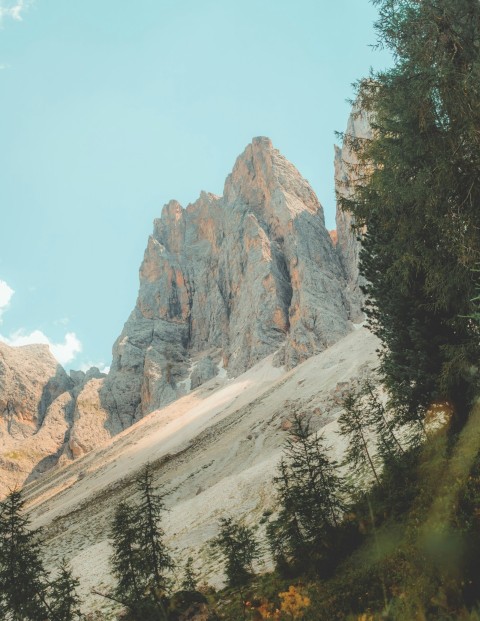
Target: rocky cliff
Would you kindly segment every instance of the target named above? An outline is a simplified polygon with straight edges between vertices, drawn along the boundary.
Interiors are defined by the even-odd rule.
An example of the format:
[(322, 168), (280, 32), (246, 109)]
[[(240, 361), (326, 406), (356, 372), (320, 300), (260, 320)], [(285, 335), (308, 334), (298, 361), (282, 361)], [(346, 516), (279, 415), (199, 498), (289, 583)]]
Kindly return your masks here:
[(254, 140), (239, 157), (226, 181), (223, 197), (202, 193), (198, 200), (184, 208), (174, 200), (164, 207), (160, 218), (155, 221), (140, 271), (140, 288), (136, 305), (113, 349), (113, 363), (103, 391), (103, 402), (113, 414), (117, 426), (125, 428), (151, 411), (170, 402), (221, 371), (232, 377), (240, 374), (266, 356), (276, 351), (276, 363), (291, 368), (337, 341), (351, 330), (352, 308), (355, 319), (359, 315), (349, 298), (345, 269), (325, 227), (323, 210), (313, 190), (292, 164), (275, 149), (268, 138), (261, 137)]
[[(140, 270), (140, 286), (137, 303), (113, 349), (111, 372), (106, 378), (97, 369), (67, 374), (56, 362), (45, 345), (12, 348), (0, 342), (0, 494), (10, 487), (34, 479), (50, 467), (83, 456), (152, 411), (171, 402), (216, 377), (221, 381), (241, 374), (272, 353), (275, 365), (289, 369), (327, 348), (352, 330), (352, 321), (361, 318), (357, 260), (359, 247), (352, 233), (348, 214), (337, 213), (337, 245), (325, 228), (323, 210), (313, 190), (295, 167), (278, 152), (267, 138), (256, 138), (239, 157), (226, 181), (223, 197), (202, 193), (197, 201), (184, 209), (176, 200), (167, 204), (154, 225)], [(336, 153), (336, 180), (341, 192), (348, 178), (352, 155), (346, 147)], [(365, 132), (363, 119), (350, 119), (349, 132)]]
[(97, 409), (93, 415), (95, 431), (89, 434), (87, 429), (90, 411), (81, 395), (92, 392), (92, 381), (101, 382), (102, 375), (94, 368), (86, 374), (78, 372), (69, 377), (51, 354), (47, 345), (31, 345), (20, 347), (11, 347), (0, 342), (0, 496), (16, 486), (35, 479), (51, 467), (87, 451), (111, 436), (109, 431), (101, 428), (102, 420)]
[[(363, 282), (362, 278), (359, 274), (359, 259), (360, 243), (358, 238), (360, 233), (353, 228), (355, 223), (353, 215), (342, 210), (338, 201), (336, 215), (336, 235), (338, 252), (348, 283), (348, 298), (351, 303), (351, 316), (358, 321), (362, 319), (362, 312), (363, 296), (360, 288)], [(356, 157), (349, 145), (354, 139), (369, 139), (373, 136), (367, 113), (354, 107), (348, 121), (343, 144), (341, 148), (335, 146), (335, 185), (337, 196), (342, 196), (348, 198), (351, 193), (355, 180), (355, 166), (358, 162)]]

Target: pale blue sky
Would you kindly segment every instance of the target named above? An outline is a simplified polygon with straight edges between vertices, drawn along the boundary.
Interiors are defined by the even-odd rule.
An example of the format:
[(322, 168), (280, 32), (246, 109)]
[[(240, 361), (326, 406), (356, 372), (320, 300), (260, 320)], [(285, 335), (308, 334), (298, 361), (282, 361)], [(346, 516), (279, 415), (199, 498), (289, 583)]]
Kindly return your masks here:
[(77, 368), (90, 362), (110, 364), (112, 345), (134, 305), (138, 286), (138, 270), (153, 222), (167, 201), (174, 197), (185, 206), (196, 199), (202, 189), (221, 194), (224, 180), (235, 160), (254, 135), (267, 135), (311, 183), (325, 209), (328, 228), (334, 228), (333, 154), (334, 130), (344, 130), (350, 109), (345, 100), (353, 95), (352, 82), (388, 62), (386, 53), (372, 51), (374, 10), (368, 0), (142, 0), (131, 2), (114, 0), (0, 0), (0, 202), (2, 211), (0, 239), (0, 334), (17, 343), (19, 329), (29, 340), (49, 340), (60, 345), (70, 333), (64, 350), (54, 350), (64, 362), (82, 347), (66, 368)]

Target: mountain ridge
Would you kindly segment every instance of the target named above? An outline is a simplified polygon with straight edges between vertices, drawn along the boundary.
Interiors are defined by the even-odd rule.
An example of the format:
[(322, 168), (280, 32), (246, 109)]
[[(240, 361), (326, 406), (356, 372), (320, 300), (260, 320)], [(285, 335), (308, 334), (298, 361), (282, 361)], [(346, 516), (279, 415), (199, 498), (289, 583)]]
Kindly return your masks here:
[[(361, 319), (360, 300), (348, 262), (357, 255), (341, 253), (355, 241), (345, 225), (339, 232), (339, 241), (335, 246), (325, 226), (323, 209), (311, 186), (266, 137), (256, 137), (238, 157), (225, 181), (223, 196), (202, 192), (197, 200), (183, 208), (175, 199), (166, 204), (154, 222), (139, 272), (140, 284), (137, 302), (113, 348), (113, 361), (107, 377), (94, 368), (87, 373), (72, 371), (69, 377), (44, 346), (13, 349), (0, 343), (8, 355), (0, 358), (0, 386), (4, 387), (0, 410), (0, 493), (6, 493), (11, 486), (35, 479), (52, 467), (83, 456), (158, 408), (163, 408), (214, 378), (237, 377), (271, 354), (275, 365), (290, 369), (346, 336), (353, 328), (352, 322)], [(11, 390), (32, 405), (26, 415), (11, 409)]]

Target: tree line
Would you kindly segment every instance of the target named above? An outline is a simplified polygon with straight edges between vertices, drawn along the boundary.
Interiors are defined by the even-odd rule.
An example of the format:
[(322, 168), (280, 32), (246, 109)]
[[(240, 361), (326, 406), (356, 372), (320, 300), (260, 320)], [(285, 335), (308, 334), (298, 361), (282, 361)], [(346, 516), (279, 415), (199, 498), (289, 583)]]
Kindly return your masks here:
[[(313, 431), (309, 417), (295, 413), (274, 481), (278, 511), (268, 519), (266, 527), (266, 545), (277, 569), (282, 575), (293, 576), (303, 572), (324, 576), (330, 574), (341, 559), (352, 535), (345, 518), (351, 505), (353, 488), (347, 473), (341, 474), (340, 465), (332, 458), (324, 437)], [(165, 500), (168, 492), (162, 487), (155, 488), (152, 466), (148, 463), (135, 480), (136, 502), (121, 501), (115, 509), (109, 533), (112, 549), (109, 566), (116, 585), (109, 592), (93, 591), (97, 595), (110, 599), (123, 607), (125, 621), (169, 621), (175, 618), (171, 604), (179, 599), (179, 586), (186, 604), (200, 603), (204, 601), (198, 591), (198, 577), (193, 567), (195, 559), (189, 558), (183, 569), (184, 575), (180, 584), (175, 585), (172, 576), (177, 564), (165, 543), (165, 533), (161, 524), (166, 509)], [(47, 571), (42, 560), (42, 532), (30, 530), (21, 492), (15, 489), (0, 506), (0, 610), (4, 619), (15, 621), (68, 621), (82, 618), (80, 597), (77, 592), (79, 583), (64, 559), (56, 571)], [(345, 399), (343, 412), (339, 420), (339, 432), (347, 441), (346, 461), (341, 465), (355, 471), (358, 479), (359, 470), (370, 464), (370, 477), (378, 478), (378, 459), (393, 459), (403, 450), (391, 427), (386, 413), (371, 383), (366, 382), (361, 391), (349, 393)], [(256, 529), (231, 516), (226, 516), (218, 523), (218, 533), (210, 545), (213, 557), (224, 562), (227, 587), (240, 590), (255, 577), (254, 563), (265, 555), (265, 542), (259, 541)]]

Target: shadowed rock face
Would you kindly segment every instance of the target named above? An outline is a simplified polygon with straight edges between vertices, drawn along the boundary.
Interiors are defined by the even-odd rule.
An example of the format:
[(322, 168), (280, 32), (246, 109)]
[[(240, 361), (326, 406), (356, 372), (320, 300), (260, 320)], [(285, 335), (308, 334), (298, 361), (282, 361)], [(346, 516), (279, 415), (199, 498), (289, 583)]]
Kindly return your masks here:
[(125, 428), (149, 412), (178, 398), (189, 384), (192, 356), (198, 362), (204, 354), (227, 370), (230, 376), (238, 375), (269, 354), (277, 352), (277, 362), (291, 368), (349, 333), (351, 301), (346, 298), (347, 285), (344, 268), (325, 227), (322, 207), (307, 181), (272, 145), (268, 138), (255, 138), (239, 158), (227, 179), (222, 198), (203, 192), (198, 200), (184, 209), (174, 200), (165, 206), (149, 240), (140, 270), (140, 289), (136, 305), (113, 349), (113, 363), (102, 393), (102, 402), (113, 414), (115, 427)]
[[(355, 222), (352, 214), (342, 211), (338, 202), (336, 216), (336, 224), (337, 250), (346, 275), (348, 286), (346, 298), (350, 301), (351, 307), (350, 313), (354, 320), (361, 320), (363, 316), (361, 308), (363, 304), (363, 295), (360, 288), (364, 282), (359, 273), (359, 259), (360, 243), (358, 239), (358, 233), (354, 231), (353, 226)], [(342, 148), (335, 146), (335, 188), (338, 195), (348, 198), (351, 194), (355, 176), (354, 167), (357, 163), (357, 158), (348, 145), (349, 139), (369, 139), (373, 136), (368, 117), (364, 111), (360, 111), (354, 107), (348, 121), (347, 128), (345, 133), (347, 138)]]

